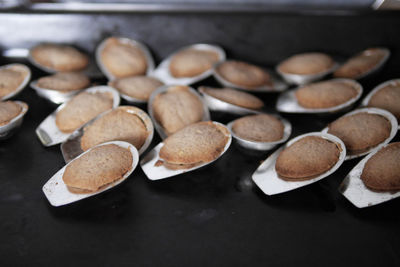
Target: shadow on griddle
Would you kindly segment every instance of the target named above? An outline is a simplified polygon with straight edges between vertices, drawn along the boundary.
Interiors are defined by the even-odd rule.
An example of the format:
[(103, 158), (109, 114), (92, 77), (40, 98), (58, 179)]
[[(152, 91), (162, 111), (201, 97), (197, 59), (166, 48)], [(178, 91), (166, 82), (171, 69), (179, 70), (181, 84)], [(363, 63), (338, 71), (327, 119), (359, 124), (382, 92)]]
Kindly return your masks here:
[(265, 159), (265, 155), (256, 157), (250, 156), (240, 152), (233, 144), (221, 158), (211, 164), (199, 169), (183, 174), (169, 178), (157, 181), (152, 181), (146, 180), (147, 191), (148, 190), (155, 194), (170, 195), (178, 198), (182, 197), (195, 199), (199, 197), (215, 196), (220, 197), (230, 193), (251, 191), (251, 188), (254, 186), (251, 180), (251, 176), (260, 163), (260, 159)]
[(76, 221), (86, 221), (102, 223), (113, 221), (119, 221), (125, 217), (129, 217), (131, 213), (135, 213), (135, 207), (133, 203), (138, 203), (134, 199), (136, 198), (135, 194), (132, 194), (129, 185), (129, 179), (114, 188), (92, 197), (87, 198), (64, 206), (56, 207), (51, 206), (45, 197), (43, 200), (47, 206), (49, 212), (54, 218), (58, 219)]
[(267, 205), (278, 209), (297, 210), (309, 211), (318, 210), (322, 210), (328, 212), (332, 212), (336, 211), (338, 200), (342, 197), (338, 190), (340, 184), (349, 171), (356, 165), (359, 159), (353, 159), (355, 160), (345, 161), (341, 167), (333, 174), (315, 183), (294, 190), (271, 196), (266, 195), (257, 187), (254, 188), (254, 193)]
[(345, 212), (347, 213), (355, 219), (359, 221), (368, 221), (372, 223), (386, 222), (390, 222), (398, 225), (398, 221), (400, 220), (400, 214), (394, 211), (400, 210), (400, 200), (399, 198), (373, 206), (364, 208), (357, 208), (345, 198), (341, 197), (339, 201), (340, 205), (343, 206)]

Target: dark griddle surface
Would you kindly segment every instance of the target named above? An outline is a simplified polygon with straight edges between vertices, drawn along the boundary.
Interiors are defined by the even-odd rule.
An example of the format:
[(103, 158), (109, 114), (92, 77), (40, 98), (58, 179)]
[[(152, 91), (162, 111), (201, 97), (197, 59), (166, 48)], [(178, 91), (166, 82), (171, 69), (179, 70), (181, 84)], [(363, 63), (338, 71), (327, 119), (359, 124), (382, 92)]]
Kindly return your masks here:
[[(172, 178), (155, 182), (149, 181), (139, 166), (128, 180), (116, 188), (100, 195), (69, 205), (57, 208), (50, 206), (41, 190), (44, 183), (64, 165), (59, 146), (44, 148), (33, 133), (38, 124), (55, 109), (27, 87), (17, 99), (29, 103), (30, 109), (19, 132), (10, 139), (0, 143), (0, 266), (7, 266), (116, 266), (120, 265), (137, 266), (382, 266), (400, 266), (400, 199), (366, 209), (357, 209), (337, 192), (337, 187), (359, 159), (346, 162), (335, 174), (313, 185), (271, 197), (265, 196), (251, 181), (251, 175), (266, 155), (251, 155), (240, 150), (233, 144), (227, 153), (214, 164), (199, 170)], [(117, 33), (139, 38), (150, 44), (157, 56), (165, 56), (172, 50), (188, 43), (211, 40), (223, 45), (230, 56), (268, 65), (295, 52), (317, 49), (349, 55), (370, 45), (388, 45), (394, 55), (381, 74), (362, 83), (367, 92), (374, 86), (387, 79), (400, 78), (399, 56), (400, 46), (400, 19), (394, 15), (351, 17), (327, 17), (266, 16), (254, 15), (190, 16), (180, 15), (128, 16), (64, 15), (57, 25), (61, 34), (72, 34), (67, 29), (79, 27), (78, 21), (114, 21), (115, 25), (143, 22), (141, 30), (130, 27), (114, 27)], [(321, 130), (330, 120), (312, 116), (283, 115), (293, 123), (294, 131), (291, 137), (310, 131)], [(35, 28), (31, 23), (55, 17), (23, 15), (19, 18), (11, 14), (0, 14), (0, 22), (24, 20), (28, 29)], [(6, 32), (25, 30), (22, 24), (12, 29), (0, 29), (0, 43), (5, 47), (18, 44), (18, 37), (7, 39)], [(168, 39), (168, 34), (150, 35), (144, 30), (162, 25), (172, 30), (173, 38)], [(90, 31), (71, 41), (92, 46), (84, 40), (95, 40), (101, 38), (96, 32)], [(195, 27), (197, 32), (188, 32), (185, 37), (178, 34), (185, 22)], [(275, 103), (277, 95), (264, 95), (265, 103), (272, 108)], [(225, 123), (235, 118), (218, 115), (212, 117)], [(37, 27), (35, 31), (46, 37), (46, 27)], [(202, 84), (216, 85), (212, 78)], [(43, 73), (34, 70), (34, 79)], [(43, 22), (49, 29), (53, 27), (51, 22)], [(160, 139), (155, 135), (152, 148)], [(21, 44), (30, 38), (21, 39)]]

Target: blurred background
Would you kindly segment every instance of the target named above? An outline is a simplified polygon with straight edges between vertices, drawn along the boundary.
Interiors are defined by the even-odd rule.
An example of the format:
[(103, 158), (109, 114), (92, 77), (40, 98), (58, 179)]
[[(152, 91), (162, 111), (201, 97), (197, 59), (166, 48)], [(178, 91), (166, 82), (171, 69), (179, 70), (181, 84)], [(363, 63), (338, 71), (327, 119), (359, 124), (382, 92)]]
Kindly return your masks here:
[(1, 9), (18, 8), (24, 7), (29, 10), (60, 10), (91, 11), (121, 11), (126, 12), (130, 11), (181, 10), (217, 10), (221, 11), (244, 10), (253, 10), (262, 11), (260, 10), (291, 12), (320, 11), (327, 11), (331, 12), (338, 11), (346, 12), (373, 9), (395, 9), (400, 7), (400, 1), (396, 0), (353, 0), (349, 1), (345, 0), (338, 0), (334, 1), (326, 0), (251, 0), (247, 1), (239, 0), (208, 0), (204, 1), (196, 0), (150, 0), (146, 1), (126, 0), (111, 1), (101, 0), (78, 1), (74, 0), (46, 1), (35, 0), (31, 1), (25, 0), (1, 0), (0, 5)]

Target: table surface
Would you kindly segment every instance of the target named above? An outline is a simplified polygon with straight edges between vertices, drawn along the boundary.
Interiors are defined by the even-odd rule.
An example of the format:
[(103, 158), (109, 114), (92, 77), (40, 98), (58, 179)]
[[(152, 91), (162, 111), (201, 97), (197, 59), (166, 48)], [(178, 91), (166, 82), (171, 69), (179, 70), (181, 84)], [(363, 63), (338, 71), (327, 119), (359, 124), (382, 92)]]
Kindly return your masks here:
[[(56, 208), (50, 205), (41, 190), (45, 182), (64, 165), (59, 145), (47, 148), (41, 145), (34, 131), (41, 121), (56, 108), (27, 87), (16, 99), (29, 103), (29, 110), (19, 131), (9, 139), (0, 142), (0, 261), (2, 266), (24, 266), (31, 265), (54, 266), (89, 265), (112, 266), (116, 265), (155, 266), (285, 266), (293, 265), (343, 266), (400, 266), (400, 214), (396, 214), (400, 207), (400, 199), (366, 209), (357, 209), (338, 192), (339, 184), (360, 159), (345, 162), (336, 173), (314, 184), (289, 192), (273, 196), (266, 196), (251, 181), (252, 174), (269, 153), (257, 154), (242, 150), (234, 142), (225, 155), (211, 165), (189, 173), (159, 181), (149, 181), (139, 166), (126, 181), (117, 187), (102, 194), (69, 205)], [(333, 119), (309, 115), (284, 115), (293, 125), (292, 137), (308, 132), (320, 130)], [(379, 82), (392, 78), (398, 78), (398, 63), (390, 61), (380, 74), (371, 79), (362, 82), (367, 93)], [(269, 111), (273, 111), (277, 95), (261, 95)], [(212, 113), (212, 119), (226, 123), (234, 119), (231, 115)], [(200, 84), (217, 85), (211, 77)], [(33, 68), (34, 79), (45, 74)], [(150, 149), (161, 140), (156, 134)], [(398, 134), (394, 141), (400, 141)], [(104, 79), (95, 82), (104, 83)]]

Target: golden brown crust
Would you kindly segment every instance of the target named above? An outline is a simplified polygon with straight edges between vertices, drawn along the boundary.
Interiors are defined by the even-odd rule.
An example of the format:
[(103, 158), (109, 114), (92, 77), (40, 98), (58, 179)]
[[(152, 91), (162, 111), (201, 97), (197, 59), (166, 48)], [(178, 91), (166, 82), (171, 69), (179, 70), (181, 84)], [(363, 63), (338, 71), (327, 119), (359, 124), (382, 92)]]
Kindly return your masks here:
[(40, 78), (37, 82), (37, 86), (44, 89), (59, 91), (63, 91), (64, 92), (81, 90), (88, 87), (90, 85), (90, 81), (88, 77), (84, 74), (75, 72), (60, 72), (55, 74), (47, 76)]
[(385, 56), (385, 51), (379, 48), (372, 48), (365, 50), (358, 54), (352, 57), (347, 61), (333, 73), (334, 77), (346, 78), (350, 78), (354, 79), (362, 75), (372, 69), (382, 61)]
[(202, 87), (202, 89), (205, 93), (222, 101), (235, 105), (245, 108), (254, 109), (261, 109), (264, 105), (262, 101), (262, 100), (257, 97), (250, 94), (229, 88), (224, 88), (220, 89), (207, 87)]
[(311, 179), (329, 170), (336, 164), (339, 159), (340, 154), (340, 150), (336, 144), (321, 137), (313, 136), (309, 136), (302, 138), (283, 150), (279, 155), (276, 161), (275, 169), (281, 179), (291, 181), (299, 181)]
[(395, 142), (397, 143), (392, 143), (387, 146), (379, 151), (369, 159), (366, 163), (364, 167), (360, 178), (368, 188), (374, 191), (387, 192), (400, 190), (400, 142)]
[(0, 98), (1, 98), (15, 91), (21, 84), (24, 80), (25, 79), (25, 75), (21, 72), (10, 68), (6, 68), (4, 69), (0, 69)]
[(220, 75), (226, 80), (236, 85), (242, 86), (250, 88), (255, 88), (266, 85), (271, 85), (272, 83), (271, 79), (269, 74), (261, 68), (255, 65), (239, 61), (235, 61), (231, 60), (232, 61), (226, 61), (221, 64), (217, 67), (217, 71), (219, 75)]
[(68, 187), (79, 190), (82, 194), (82, 190), (92, 192), (99, 190), (103, 186), (121, 179), (132, 167), (133, 158), (131, 152), (127, 149), (118, 146), (113, 144), (109, 144), (94, 148), (85, 154), (68, 164), (65, 170), (62, 178), (64, 182)]
[[(83, 189), (81, 189), (73, 187), (67, 186), (68, 190), (72, 193), (77, 194), (86, 194), (91, 193), (94, 191)], [(99, 188), (98, 190), (100, 190)]]
[(189, 90), (188, 86), (171, 86), (166, 92), (156, 95), (152, 104), (155, 119), (157, 120), (164, 129), (167, 135), (174, 133), (188, 125), (202, 120), (203, 116), (203, 104), (199, 98)]
[(152, 77), (146, 76), (137, 76), (133, 77), (129, 77), (115, 80), (110, 82), (110, 86), (114, 87), (120, 92), (133, 98), (142, 100), (147, 101), (154, 90), (163, 85), (163, 83), (157, 79)]
[(16, 117), (21, 113), (22, 109), (22, 108), (19, 104), (12, 101), (7, 101), (3, 102), (0, 102), (0, 126), (2, 126), (8, 124), (12, 119)]
[(271, 142), (280, 140), (283, 136), (284, 130), (284, 125), (280, 120), (273, 116), (266, 114), (260, 114), (258, 115), (254, 115), (243, 117), (235, 121), (232, 126), (232, 131), (238, 136), (246, 140), (260, 142)]
[(88, 56), (73, 47), (65, 45), (53, 44), (42, 44), (35, 47), (31, 50), (31, 55), (34, 60), (39, 64), (46, 67), (59, 71), (67, 72), (72, 71), (78, 71), (86, 68), (89, 63), (89, 59)]
[(102, 63), (111, 74), (117, 78), (122, 78), (132, 76), (145, 75), (148, 67), (146, 58), (142, 50), (138, 47), (132, 44), (120, 42), (117, 38), (112, 37), (107, 40), (103, 49), (100, 53), (101, 57)]
[(214, 51), (194, 49), (195, 48), (190, 48), (181, 51), (174, 55), (171, 59), (169, 66), (170, 73), (175, 77), (179, 78), (186, 77), (193, 77), (198, 75), (212, 68), (214, 64), (218, 62), (219, 58), (218, 54)]
[(380, 89), (371, 97), (367, 106), (370, 107), (375, 107), (379, 108), (384, 109), (390, 112), (396, 117), (399, 122), (400, 120), (400, 82), (393, 82), (384, 87)]
[(384, 117), (380, 115), (363, 112), (347, 116), (342, 117), (331, 123), (328, 127), (328, 133), (335, 135), (343, 141), (346, 147), (348, 154), (356, 154), (364, 152), (381, 143), (390, 136), (391, 128), (391, 123)]
[(333, 59), (329, 55), (322, 53), (301, 53), (303, 54), (298, 54), (290, 57), (279, 64), (278, 69), (281, 72), (291, 74), (308, 75), (321, 73), (326, 71), (333, 67), (334, 63)]
[(190, 125), (170, 136), (164, 140), (164, 144), (159, 153), (161, 159), (168, 163), (177, 165), (182, 164), (197, 164), (209, 162), (217, 158), (223, 151), (225, 146), (229, 139), (226, 129), (209, 121), (207, 122), (201, 122)]
[(202, 164), (204, 162), (200, 162), (191, 164), (176, 164), (165, 162), (167, 161), (162, 161), (161, 164), (162, 166), (163, 164), (165, 168), (172, 170), (183, 170), (196, 167), (197, 166)]
[(81, 139), (81, 148), (85, 151), (92, 147), (101, 143), (112, 141), (123, 141), (128, 142), (135, 146), (139, 150), (145, 142), (148, 135), (149, 134), (143, 121), (135, 114), (130, 113), (125, 110), (123, 106), (122, 106), (105, 114), (97, 119), (89, 126), (85, 127), (83, 135)]
[(297, 99), (299, 105), (303, 107), (313, 109), (334, 107), (345, 103), (351, 99), (356, 97), (358, 93), (357, 89), (349, 82), (330, 80), (331, 81), (326, 81), (314, 83), (304, 86), (295, 91), (295, 95)]
[(103, 93), (99, 92), (95, 93), (87, 92), (82, 92), (72, 98), (61, 110), (57, 112), (56, 117), (56, 124), (59, 129), (63, 132), (71, 132), (75, 130), (98, 115), (109, 109), (113, 108), (113, 100), (112, 96), (108, 93)]

